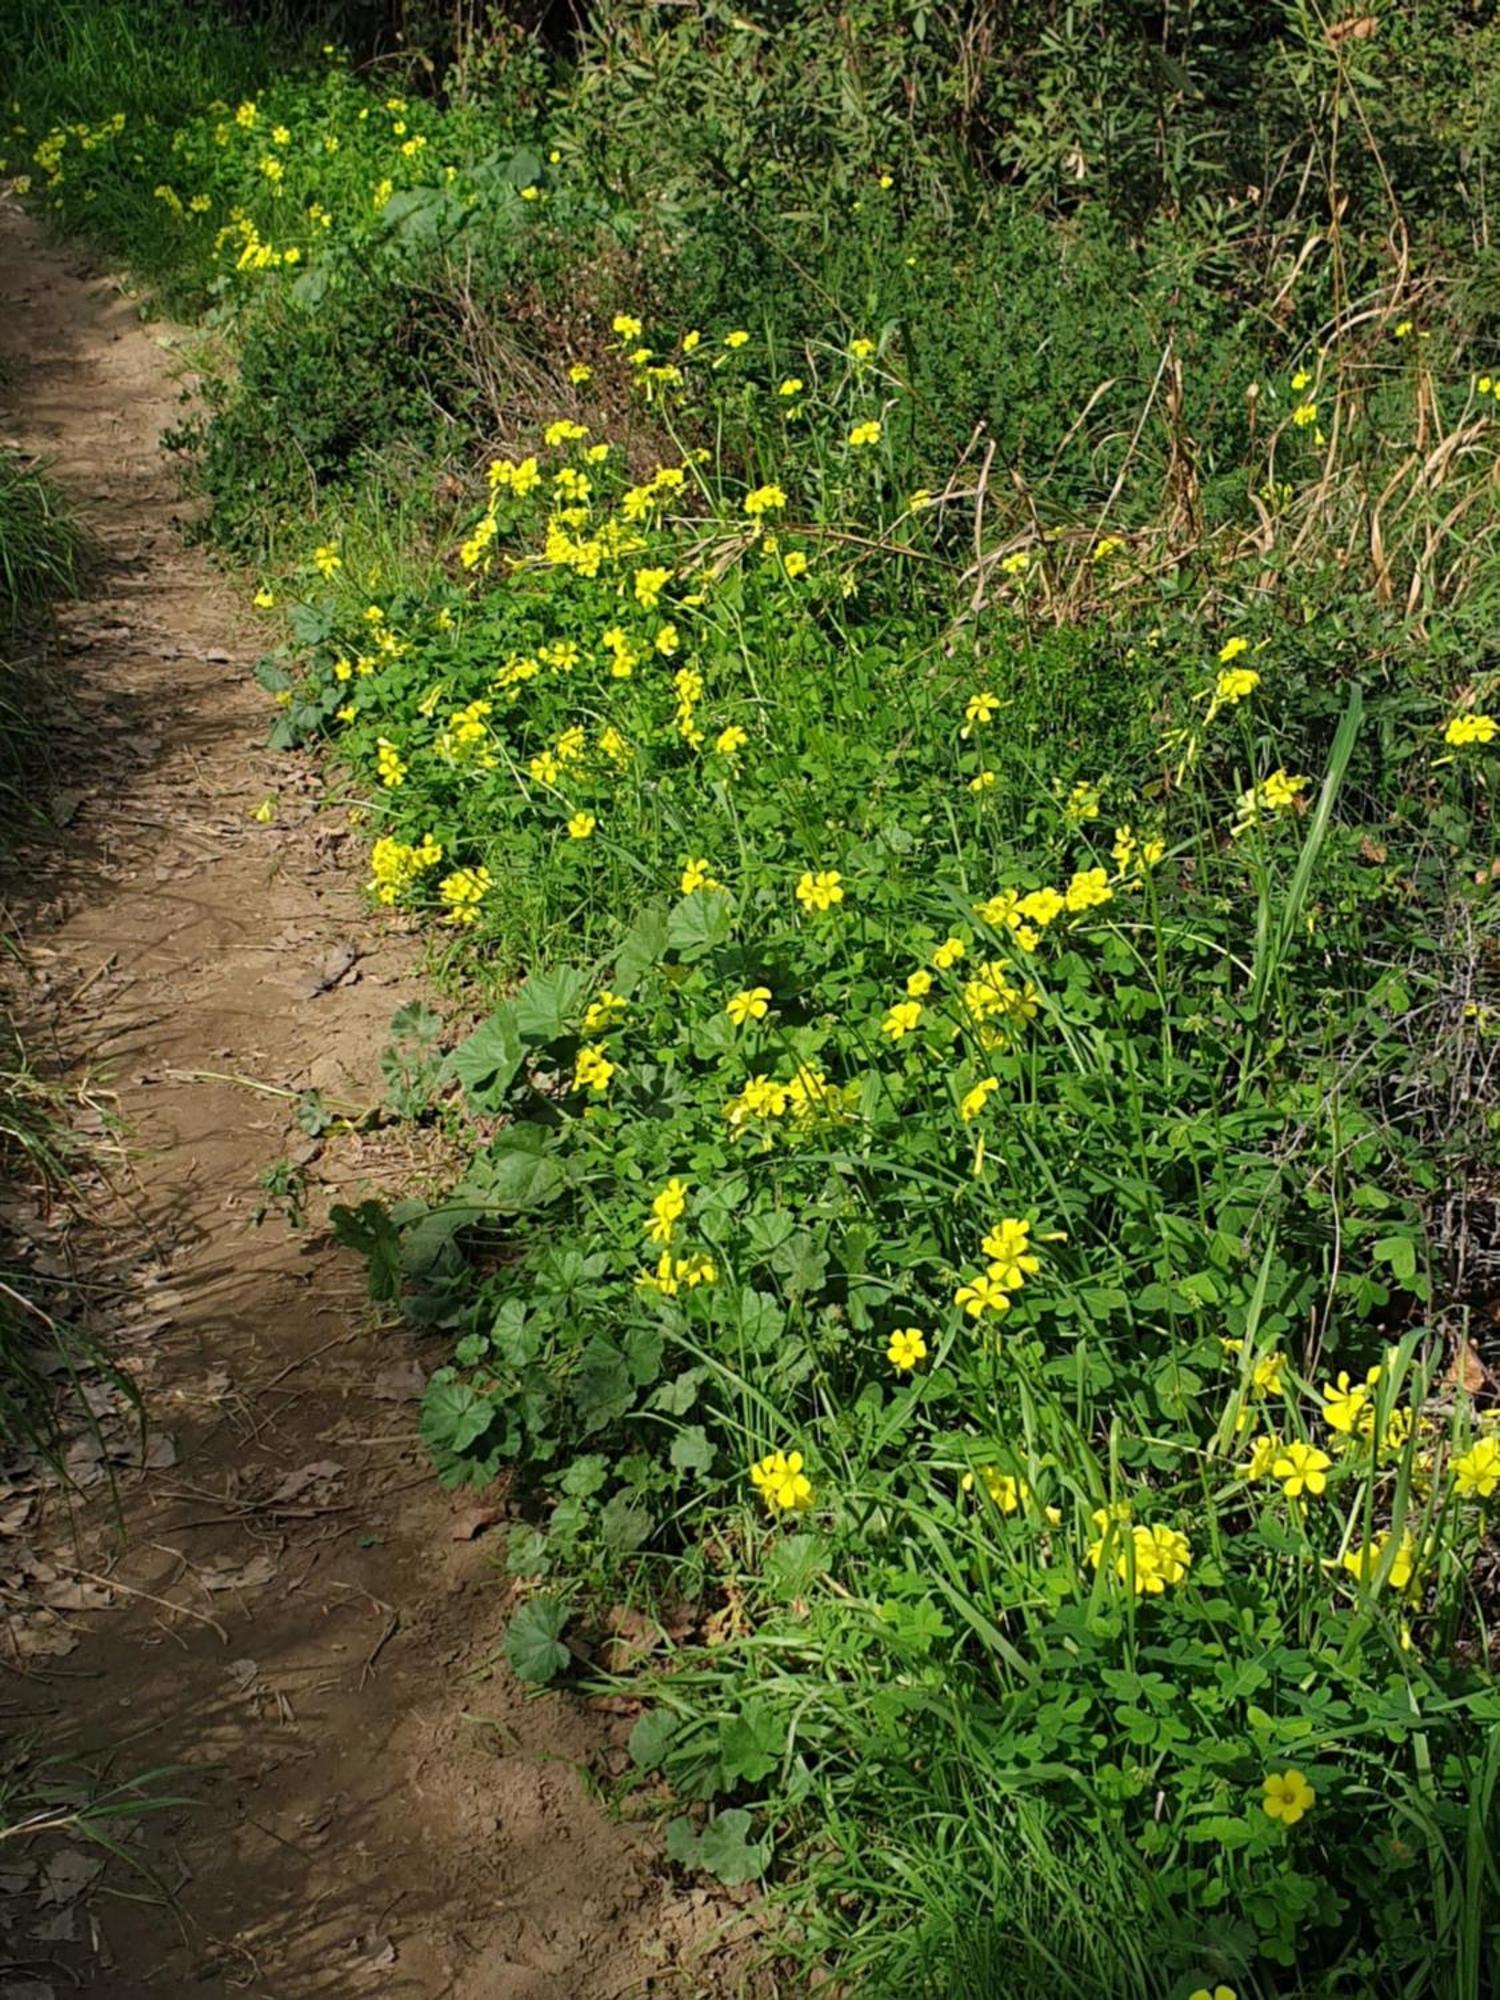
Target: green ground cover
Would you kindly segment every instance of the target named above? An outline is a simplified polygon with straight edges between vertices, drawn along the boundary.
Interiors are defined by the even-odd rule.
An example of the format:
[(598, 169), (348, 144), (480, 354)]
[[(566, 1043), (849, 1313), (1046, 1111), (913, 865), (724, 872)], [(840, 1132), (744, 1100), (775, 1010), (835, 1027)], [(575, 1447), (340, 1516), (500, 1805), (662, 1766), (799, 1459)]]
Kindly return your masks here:
[[(468, 1134), (472, 1164), (445, 1199), (339, 1213), (384, 1312), (452, 1339), (421, 1419), (444, 1481), (515, 1480), (513, 1666), (538, 1682), (578, 1671), (568, 1646), (624, 1601), (659, 1626), (631, 1748), (643, 1783), (666, 1780), (671, 1859), (786, 1898), (787, 1945), (875, 1992), (1475, 1996), (1489, 1989), (1497, 1926), (1493, 1342), (1494, 680), (1496, 367), (1483, 191), (1491, 38), (1457, 5), (1378, 10), (1352, 24), (1230, 5), (1185, 15), (1154, 55), (1134, 9), (823, 10), (600, 7), (565, 62), (503, 23), (456, 51), (445, 73), (231, 35), (205, 10), (48, 8), (22, 27), (8, 168), (45, 216), (119, 254), (203, 324), (209, 407), (179, 439), (280, 640), (262, 668), (281, 746), (316, 745), (347, 777), (374, 897), (429, 926), (435, 999), (393, 1023), (392, 1100)], [(456, 1043), (436, 1009), (479, 1003), (484, 1024)]]

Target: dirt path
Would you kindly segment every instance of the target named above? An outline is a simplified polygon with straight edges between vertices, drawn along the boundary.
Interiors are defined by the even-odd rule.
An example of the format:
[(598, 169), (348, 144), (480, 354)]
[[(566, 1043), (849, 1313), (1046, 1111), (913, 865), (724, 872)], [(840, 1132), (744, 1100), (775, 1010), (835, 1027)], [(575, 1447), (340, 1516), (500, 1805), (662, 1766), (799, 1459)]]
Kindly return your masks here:
[[(37, 1259), (83, 1258), (94, 1285), (92, 1315), (119, 1335), (155, 1424), (143, 1471), (128, 1424), (105, 1412), (128, 1527), (123, 1548), (110, 1534), (97, 1446), (82, 1440), (77, 1464), (98, 1483), (77, 1542), (55, 1497), (6, 1514), (0, 1579), (23, 1606), (4, 1649), (6, 1734), (35, 1727), (45, 1747), (121, 1776), (166, 1764), (190, 1767), (169, 1786), (195, 1804), (139, 1820), (126, 1838), (148, 1875), (74, 1842), (0, 1859), (0, 1994), (363, 1996), (514, 2000), (741, 1990), (713, 1939), (724, 1912), (705, 1895), (666, 1886), (641, 1835), (606, 1818), (575, 1768), (618, 1772), (623, 1719), (524, 1696), (495, 1660), (508, 1602), (497, 1535), (464, 1541), (416, 1446), (414, 1396), (423, 1355), (401, 1328), (375, 1329), (354, 1261), (330, 1248), (319, 1227), (328, 1202), (394, 1183), (408, 1167), (379, 1135), (336, 1140), (302, 1163), (311, 1180), (309, 1229), (252, 1224), (257, 1178), (298, 1140), (290, 1103), (232, 1078), (368, 1105), (379, 1098), (378, 1058), (392, 1011), (415, 992), (413, 949), (361, 910), (352, 855), (311, 774), (264, 753), (265, 700), (250, 680), (258, 634), (207, 560), (180, 542), (176, 477), (157, 440), (181, 415), (168, 329), (143, 325), (130, 297), (42, 242), (15, 207), (0, 203), (0, 431), (49, 459), (109, 555), (93, 594), (64, 614), (62, 663), (78, 713), (57, 854), (11, 903), (33, 977), (24, 1005), (122, 1131), (91, 1223), (69, 1222)], [(277, 822), (258, 826), (250, 808), (279, 793)]]

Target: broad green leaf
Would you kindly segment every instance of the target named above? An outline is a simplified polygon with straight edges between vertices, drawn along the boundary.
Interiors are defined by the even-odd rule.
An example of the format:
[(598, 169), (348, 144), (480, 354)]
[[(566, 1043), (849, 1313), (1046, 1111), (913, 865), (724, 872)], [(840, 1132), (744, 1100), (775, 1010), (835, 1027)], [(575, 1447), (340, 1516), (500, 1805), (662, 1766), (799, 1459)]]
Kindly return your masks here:
[(691, 962), (726, 943), (731, 935), (732, 921), (732, 899), (725, 890), (699, 890), (682, 898), (672, 909), (667, 920), (667, 943), (686, 962)]
[(544, 1683), (556, 1677), (569, 1663), (569, 1649), (560, 1642), (559, 1636), (567, 1623), (567, 1607), (561, 1599), (538, 1597), (521, 1606), (511, 1619), (506, 1633), (505, 1650), (508, 1661), (519, 1679), (531, 1683)]
[(536, 1044), (548, 1043), (576, 1030), (590, 984), (587, 974), (574, 967), (562, 966), (545, 973), (535, 973), (527, 978), (512, 1002), (516, 1025), (523, 1040)]
[(643, 1713), (632, 1728), (628, 1744), (630, 1757), (639, 1769), (648, 1771), (660, 1768), (677, 1733), (677, 1720), (666, 1709), (655, 1709)]
[(489, 1429), (496, 1416), (495, 1406), (464, 1383), (449, 1381), (430, 1384), (423, 1398), (420, 1421), (420, 1432), (425, 1443), (432, 1449), (462, 1454)]
[(487, 1022), (454, 1049), (443, 1066), (443, 1078), (460, 1081), (472, 1106), (483, 1113), (501, 1110), (507, 1090), (521, 1067), (525, 1053), (513, 1004), (506, 1002), (498, 1007)]
[(720, 1725), (720, 1757), (726, 1783), (730, 1785), (740, 1782), (754, 1783), (769, 1774), (780, 1761), (786, 1742), (786, 1726), (768, 1704), (752, 1699), (743, 1704), (738, 1713), (724, 1717)]

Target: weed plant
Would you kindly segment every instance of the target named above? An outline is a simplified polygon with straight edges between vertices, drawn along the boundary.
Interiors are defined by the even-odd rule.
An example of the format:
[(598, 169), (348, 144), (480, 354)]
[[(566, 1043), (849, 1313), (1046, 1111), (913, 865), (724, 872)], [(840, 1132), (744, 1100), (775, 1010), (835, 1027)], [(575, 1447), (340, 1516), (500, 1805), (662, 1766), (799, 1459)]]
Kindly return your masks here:
[(339, 1211), (381, 1306), (453, 1342), (423, 1404), (422, 1429), (447, 1484), (516, 1481), (510, 1662), (533, 1682), (562, 1677), (622, 1600), (656, 1630), (630, 1750), (639, 1776), (670, 1786), (669, 1856), (730, 1883), (769, 1879), (797, 1910), (793, 1949), (873, 1993), (1480, 1998), (1496, 1948), (1494, 1592), (1500, 1437), (1485, 1330), (1500, 1278), (1482, 1240), (1493, 1211), (1494, 352), (1449, 173), (1486, 151), (1489, 96), (1460, 9), (1422, 6), (1343, 34), (1291, 8), (1261, 49), (1247, 8), (1198, 9), (1154, 65), (1135, 8), (964, 12), (870, 6), (821, 68), (791, 9), (602, 7), (548, 111), (534, 53), (508, 31), (464, 57), (454, 102), (352, 78), (334, 52), (135, 115), (76, 85), (65, 121), (21, 111), (32, 196), (69, 230), (111, 213), (119, 244), (204, 308), (226, 363), (193, 441), (224, 546), (256, 555), (257, 602), (282, 625), (262, 669), (280, 746), (318, 744), (347, 776), (373, 900), (427, 927), (436, 973), (486, 1014), (439, 1062), (431, 1011), (399, 1017), (387, 1069), (408, 1115), (462, 1108), (474, 1157), (447, 1199)]

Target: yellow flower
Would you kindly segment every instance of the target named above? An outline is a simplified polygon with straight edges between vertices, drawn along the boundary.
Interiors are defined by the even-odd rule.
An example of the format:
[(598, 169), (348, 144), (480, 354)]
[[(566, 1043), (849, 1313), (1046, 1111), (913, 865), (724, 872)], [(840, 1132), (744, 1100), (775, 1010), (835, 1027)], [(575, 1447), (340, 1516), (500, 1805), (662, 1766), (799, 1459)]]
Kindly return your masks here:
[(801, 393), (804, 387), (802, 378), (788, 377), (781, 382), (778, 389), (778, 394), (783, 397), (791, 397)]
[(377, 740), (377, 769), (380, 780), (388, 788), (395, 788), (402, 784), (407, 774), (408, 767), (402, 759), (395, 745), (383, 737)]
[(612, 330), (624, 341), (632, 341), (639, 338), (643, 330), (642, 322), (633, 316), (624, 313), (615, 315), (612, 321)]
[[(1322, 1417), (1330, 1429), (1342, 1434), (1352, 1434), (1358, 1427), (1374, 1386), (1374, 1379), (1361, 1383), (1351, 1383), (1348, 1371), (1341, 1371), (1333, 1385), (1324, 1387), (1320, 1392), (1323, 1403)], [(1378, 1379), (1378, 1369), (1371, 1375)]]
[(1495, 718), (1487, 713), (1472, 712), (1451, 718), (1444, 730), (1444, 742), (1453, 747), (1462, 747), (1472, 744), (1488, 744), (1494, 740), (1500, 727)]
[(690, 354), (696, 351), (701, 342), (702, 336), (700, 331), (695, 329), (687, 332), (683, 335), (681, 344), (684, 352)]
[(981, 1114), (988, 1099), (999, 1087), (998, 1079), (991, 1075), (983, 1078), (961, 1098), (959, 1107), (961, 1119), (966, 1123), (971, 1122)]
[(751, 1480), (771, 1514), (804, 1509), (813, 1503), (813, 1489), (803, 1470), (804, 1460), (801, 1451), (786, 1453), (778, 1450), (755, 1462), (750, 1469)]
[(1079, 913), (1108, 902), (1113, 896), (1106, 871), (1101, 867), (1075, 872), (1066, 892), (1066, 906), (1069, 912)]
[(597, 823), (595, 816), (587, 811), (578, 811), (567, 820), (567, 831), (570, 838), (579, 841), (586, 840), (594, 833)]
[(1010, 1310), (1011, 1300), (1005, 1288), (986, 1272), (965, 1280), (956, 1290), (954, 1300), (971, 1317), (977, 1319), (989, 1311), (1001, 1316)]
[(1309, 402), (1305, 402), (1296, 406), (1292, 412), (1292, 421), (1297, 428), (1305, 428), (1316, 422), (1318, 413), (1317, 404)]
[(472, 926), (477, 920), (479, 903), (492, 885), (492, 879), (486, 867), (462, 867), (443, 879), (439, 886), (439, 897), (447, 907), (448, 921), (459, 926)]
[(585, 1091), (597, 1098), (607, 1091), (610, 1081), (617, 1072), (617, 1066), (609, 1060), (602, 1044), (595, 1043), (581, 1045), (575, 1060), (575, 1069), (571, 1087), (574, 1092)]
[(1217, 675), (1214, 692), (1214, 702), (1219, 705), (1234, 705), (1251, 694), (1260, 683), (1260, 676), (1256, 671), (1246, 668), (1234, 668), (1222, 671)]
[(1220, 665), (1228, 665), (1249, 650), (1249, 640), (1242, 636), (1233, 636), (1224, 643), (1219, 652), (1218, 658)]
[(274, 820), (277, 809), (277, 799), (269, 794), (259, 802), (251, 811), (250, 816), (256, 823), (264, 825), (269, 824)]
[(924, 969), (917, 969), (909, 975), (906, 982), (906, 991), (909, 998), (920, 1000), (926, 998), (931, 992), (933, 981), (931, 973)]
[(262, 609), (269, 609), (274, 607), (276, 601), (274, 593), (269, 586), (263, 586), (255, 593), (253, 601), (256, 607)]
[(1263, 1433), (1253, 1439), (1249, 1458), (1244, 1467), (1246, 1479), (1257, 1481), (1267, 1476), (1281, 1452), (1281, 1443), (1274, 1433)]
[(873, 356), (876, 350), (874, 342), (866, 337), (857, 337), (850, 342), (848, 351), (853, 358), (858, 361), (866, 360)]
[(654, 1198), (652, 1204), (652, 1220), (647, 1226), (646, 1234), (649, 1240), (662, 1244), (669, 1243), (672, 1239), (677, 1221), (681, 1218), (686, 1206), (687, 1183), (674, 1176)]
[(848, 434), (848, 442), (851, 447), (860, 448), (877, 444), (880, 440), (882, 433), (881, 421), (872, 419), (855, 425)]
[(795, 579), (803, 575), (808, 569), (809, 559), (803, 551), (793, 550), (787, 553), (783, 560), (784, 571), (788, 578)]
[(1289, 1827), (1297, 1823), (1314, 1803), (1317, 1794), (1299, 1770), (1291, 1767), (1284, 1772), (1268, 1774), (1264, 1780), (1262, 1806), (1267, 1816)]
[(891, 1365), (899, 1372), (913, 1371), (927, 1356), (929, 1351), (923, 1333), (917, 1328), (909, 1327), (893, 1330), (889, 1338), (886, 1356)]
[(662, 568), (644, 568), (635, 572), (634, 583), (634, 594), (638, 603), (646, 610), (654, 609), (661, 590), (670, 579), (670, 571)]
[[(1045, 929), (1066, 909), (1078, 907), (1071, 901), (1049, 885), (1021, 897), (1016, 907), (1015, 916)], [(1103, 870), (1095, 870), (1093, 874), (1102, 876)]]
[(844, 900), (845, 895), (839, 871), (805, 871), (796, 885), (796, 898), (808, 912), (826, 912)]
[(680, 891), (685, 896), (701, 890), (720, 890), (724, 885), (711, 875), (706, 857), (689, 857), (685, 860), (680, 881)]
[(882, 1022), (882, 1032), (894, 1042), (901, 1040), (918, 1027), (923, 1009), (917, 1000), (907, 1000), (891, 1006), (887, 1011)]
[(1279, 1396), (1283, 1390), (1283, 1374), (1288, 1365), (1288, 1357), (1280, 1351), (1273, 1351), (1255, 1364), (1251, 1374), (1251, 1384), (1258, 1393), (1268, 1396)]
[(595, 1000), (591, 1002), (584, 1015), (582, 1025), (586, 1034), (597, 1034), (612, 1028), (627, 1010), (628, 1003), (623, 996), (618, 995), (607, 989), (603, 989)]
[(716, 753), (727, 758), (734, 756), (745, 747), (748, 740), (745, 730), (735, 725), (731, 725), (721, 732), (714, 742), (714, 749)]
[[(1361, 1583), (1372, 1584), (1383, 1561), (1391, 1539), (1390, 1533), (1381, 1533), (1366, 1548), (1349, 1548), (1342, 1557), (1342, 1566)], [(1408, 1531), (1402, 1537), (1391, 1560), (1391, 1566), (1386, 1580), (1395, 1591), (1403, 1590), (1411, 1582), (1415, 1567), (1415, 1550)]]
[(753, 490), (745, 497), (744, 512), (752, 518), (758, 518), (769, 512), (783, 510), (787, 504), (787, 497), (783, 489), (777, 484), (767, 484)]
[(1238, 2000), (1235, 1991), (1227, 1985), (1219, 1984), (1212, 1988), (1200, 1987), (1188, 1996), (1188, 2000)]
[(736, 350), (744, 346), (750, 338), (748, 331), (741, 329), (735, 329), (725, 336), (724, 345), (731, 350)]
[(323, 577), (330, 578), (342, 567), (341, 558), (332, 546), (322, 545), (314, 549), (312, 559), (314, 566)]
[(734, 1025), (739, 1026), (766, 1018), (771, 998), (771, 990), (763, 985), (736, 992), (726, 1004), (726, 1012)]
[(980, 691), (969, 697), (965, 707), (965, 727), (960, 734), (967, 737), (973, 728), (988, 724), (1000, 708), (999, 697), (990, 691)]
[(569, 366), (567, 373), (569, 382), (576, 386), (585, 384), (591, 380), (593, 371), (587, 364), (575, 363)]
[(940, 970), (950, 969), (964, 957), (966, 950), (965, 940), (956, 936), (950, 936), (937, 947), (933, 955), (933, 964)]
[(1332, 1462), (1328, 1454), (1299, 1440), (1287, 1445), (1271, 1466), (1272, 1474), (1282, 1485), (1288, 1498), (1299, 1499), (1305, 1494), (1317, 1497), (1326, 1490), (1326, 1469)]
[(1040, 1268), (1039, 1260), (1031, 1251), (1029, 1221), (1008, 1217), (993, 1227), (982, 1240), (982, 1247), (989, 1262), (987, 1268), (989, 1278), (1008, 1292), (1019, 1290), (1029, 1275), (1034, 1275)]
[(1451, 1465), (1456, 1493), (1462, 1497), (1488, 1500), (1500, 1486), (1500, 1438), (1486, 1437), (1475, 1442), (1468, 1451), (1452, 1460)]

